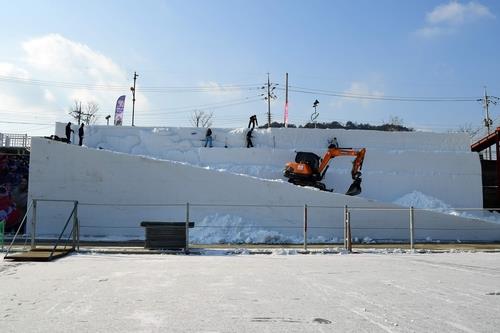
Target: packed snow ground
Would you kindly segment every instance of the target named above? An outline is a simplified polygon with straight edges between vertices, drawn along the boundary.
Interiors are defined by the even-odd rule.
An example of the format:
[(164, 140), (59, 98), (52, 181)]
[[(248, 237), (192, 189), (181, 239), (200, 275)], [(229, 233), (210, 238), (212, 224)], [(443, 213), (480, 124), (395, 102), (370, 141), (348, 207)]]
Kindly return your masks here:
[(135, 255), (73, 255), (51, 263), (19, 263), (0, 261), (0, 311), (2, 315), (1, 332), (8, 332), (240, 332), (496, 332), (500, 326), (500, 286), (500, 253), (445, 253), (441, 254), (383, 254), (327, 255), (240, 255), (233, 256)]

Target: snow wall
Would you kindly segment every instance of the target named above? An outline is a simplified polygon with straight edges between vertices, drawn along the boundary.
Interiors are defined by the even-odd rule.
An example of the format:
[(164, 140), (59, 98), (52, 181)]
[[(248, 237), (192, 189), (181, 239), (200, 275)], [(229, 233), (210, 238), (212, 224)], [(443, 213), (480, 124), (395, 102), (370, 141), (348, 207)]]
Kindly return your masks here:
[[(210, 149), (199, 148), (204, 145), (205, 129), (197, 128), (146, 128), (126, 126), (91, 126), (86, 129), (84, 145), (93, 148), (100, 148), (125, 153), (188, 163), (194, 165), (273, 180), (283, 180), (282, 172), (286, 162), (295, 160), (296, 151), (311, 151), (322, 157), (326, 151), (329, 139), (336, 137), (341, 147), (362, 148), (367, 149), (363, 167), (362, 197), (383, 202), (393, 202), (414, 190), (439, 199), (456, 208), (479, 208), (483, 207), (482, 194), (481, 168), (478, 154), (470, 151), (470, 139), (466, 133), (391, 132), (356, 130), (334, 130), (279, 128), (254, 130), (254, 149), (244, 149), (247, 128), (227, 129), (213, 128), (214, 148)], [(332, 160), (323, 182), (338, 193), (345, 193), (352, 181), (350, 175), (352, 157), (339, 157)], [(56, 134), (63, 137), (65, 124), (56, 123)], [(73, 130), (78, 133), (76, 125)]]
[[(408, 210), (389, 210), (403, 207), (359, 197), (353, 197), (292, 185), (281, 179), (273, 180), (232, 173), (222, 168), (217, 170), (213, 165), (226, 165), (230, 168), (272, 174), (280, 167), (272, 162), (276, 158), (287, 160), (295, 154), (291, 148), (268, 148), (256, 137), (257, 149), (241, 148), (241, 142), (236, 148), (236, 138), (227, 141), (229, 148), (200, 148), (202, 133), (192, 129), (158, 129), (90, 127), (86, 143), (90, 147), (80, 147), (40, 138), (33, 138), (30, 161), (30, 198), (57, 200), (62, 199), (79, 200), (78, 212), (82, 238), (125, 239), (144, 239), (144, 230), (139, 227), (140, 221), (185, 221), (188, 201), (190, 220), (196, 223), (190, 234), (191, 241), (201, 243), (226, 242), (300, 242), (303, 238), (304, 204), (308, 205), (308, 236), (310, 242), (341, 241), (343, 233), (343, 206), (359, 207), (351, 212), (352, 235), (358, 239), (407, 241), (409, 237), (408, 222)], [(478, 220), (419, 210), (415, 214), (416, 240), (491, 241), (500, 239), (500, 225)], [(68, 217), (72, 207), (70, 203), (39, 202), (37, 209), (37, 236), (58, 235)], [(460, 140), (449, 140), (447, 154), (463, 156), (462, 170), (468, 167), (468, 185), (478, 181), (471, 165), (479, 164), (473, 155), (460, 150)], [(191, 163), (160, 160), (163, 146), (165, 155), (181, 157)], [(467, 193), (474, 192), (474, 188), (467, 189), (463, 182), (460, 188), (462, 196), (471, 199)], [(173, 149), (174, 136), (186, 148)], [(151, 149), (150, 157), (133, 155), (129, 152), (144, 154), (144, 149)], [(273, 145), (281, 140), (269, 138), (271, 131), (262, 131), (262, 137), (266, 134)], [(363, 190), (368, 191), (366, 183), (368, 164), (365, 164)], [(162, 140), (152, 140), (157, 146), (147, 144), (153, 136), (161, 136)], [(346, 176), (350, 167), (350, 163), (344, 166), (345, 174), (338, 172), (333, 174)], [(245, 130), (236, 130), (231, 133), (242, 138)], [(397, 140), (396, 149), (405, 145), (402, 140)], [(407, 140), (407, 147), (418, 146), (411, 140)], [(426, 157), (440, 155), (435, 151), (431, 151)], [(408, 184), (408, 189), (402, 191), (407, 193), (415, 189)], [(125, 153), (108, 150), (117, 147)], [(182, 133), (170, 137), (166, 133)], [(463, 202), (468, 206), (474, 199)], [(240, 158), (236, 164), (231, 158)], [(383, 189), (371, 193), (383, 193)], [(117, 135), (121, 129), (125, 134)], [(377, 185), (386, 188), (387, 184)]]

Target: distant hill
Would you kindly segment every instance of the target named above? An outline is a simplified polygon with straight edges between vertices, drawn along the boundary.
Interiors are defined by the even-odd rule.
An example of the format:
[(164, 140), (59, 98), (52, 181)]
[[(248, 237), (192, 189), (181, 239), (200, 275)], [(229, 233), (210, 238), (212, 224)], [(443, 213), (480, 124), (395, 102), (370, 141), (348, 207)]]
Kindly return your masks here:
[[(349, 121), (344, 125), (336, 121), (328, 123), (306, 123), (304, 126), (300, 125), (298, 128), (307, 128), (330, 129), (344, 129), (353, 130), (357, 129), (362, 130), (394, 131), (409, 132), (415, 129), (398, 124), (390, 124), (390, 123), (379, 125), (371, 125), (367, 123), (357, 123)], [(272, 122), (270, 128), (276, 128), (285, 127), (284, 123)], [(295, 124), (288, 124), (288, 128), (297, 128)], [(267, 128), (268, 124), (258, 127), (260, 128)]]

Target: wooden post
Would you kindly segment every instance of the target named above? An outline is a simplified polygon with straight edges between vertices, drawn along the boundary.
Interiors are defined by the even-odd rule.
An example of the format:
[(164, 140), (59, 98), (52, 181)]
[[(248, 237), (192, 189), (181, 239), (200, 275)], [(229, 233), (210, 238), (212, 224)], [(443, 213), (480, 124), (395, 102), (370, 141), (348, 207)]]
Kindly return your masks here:
[(415, 207), (411, 206), (409, 212), (409, 219), (410, 237), (410, 249), (413, 250), (414, 248), (414, 208)]
[(185, 243), (186, 241), (185, 248), (185, 252), (186, 254), (189, 253), (189, 202), (187, 202), (186, 205), (186, 223), (185, 228), (186, 238)]
[(305, 204), (304, 207), (304, 227), (303, 225), (304, 231), (304, 251), (307, 251), (307, 229), (308, 219), (307, 208), (307, 204)]
[(31, 248), (32, 250), (35, 249), (35, 242), (36, 226), (36, 222), (37, 206), (37, 202), (34, 198), (33, 203), (33, 210), (32, 223), (31, 242)]

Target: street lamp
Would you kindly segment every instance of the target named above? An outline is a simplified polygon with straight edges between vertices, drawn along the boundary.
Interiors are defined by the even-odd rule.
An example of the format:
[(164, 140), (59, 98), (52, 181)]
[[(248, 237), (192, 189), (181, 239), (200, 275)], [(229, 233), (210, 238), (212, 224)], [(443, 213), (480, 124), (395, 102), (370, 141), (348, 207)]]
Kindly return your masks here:
[(318, 118), (319, 114), (317, 111), (317, 107), (319, 103), (320, 102), (316, 99), (313, 104), (314, 111), (312, 115), (311, 116), (311, 120), (314, 124), (314, 128), (316, 128), (316, 119)]
[(107, 122), (107, 126), (109, 126), (109, 120), (111, 116), (112, 115), (107, 115), (105, 118)]

